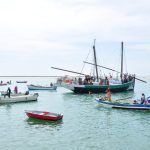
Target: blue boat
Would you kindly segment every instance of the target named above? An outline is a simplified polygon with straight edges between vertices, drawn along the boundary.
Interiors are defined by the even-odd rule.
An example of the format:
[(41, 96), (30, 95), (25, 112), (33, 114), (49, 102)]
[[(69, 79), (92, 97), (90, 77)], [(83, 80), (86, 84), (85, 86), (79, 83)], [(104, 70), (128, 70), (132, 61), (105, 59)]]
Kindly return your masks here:
[(54, 85), (52, 86), (44, 86), (29, 84), (31, 85), (27, 85), (29, 91), (30, 90), (56, 90), (57, 88), (58, 87)]
[[(100, 98), (96, 98), (96, 101), (99, 103), (112, 107), (112, 108), (125, 109), (140, 110), (150, 110), (150, 103), (146, 104), (126, 104), (128, 103), (124, 104), (123, 104), (112, 102), (107, 101)], [(148, 100), (147, 100), (148, 102), (150, 101)]]

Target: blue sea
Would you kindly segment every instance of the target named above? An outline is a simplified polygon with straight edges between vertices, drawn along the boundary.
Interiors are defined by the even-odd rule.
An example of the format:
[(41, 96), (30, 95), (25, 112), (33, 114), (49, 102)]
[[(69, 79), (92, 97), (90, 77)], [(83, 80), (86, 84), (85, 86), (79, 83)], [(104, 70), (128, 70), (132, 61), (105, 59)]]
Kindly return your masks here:
[[(92, 95), (84, 94), (78, 95), (62, 87), (58, 87), (56, 91), (30, 91), (30, 93), (38, 92), (39, 94), (38, 101), (32, 102), (21, 103), (7, 104), (0, 105), (0, 150), (150, 150), (150, 111), (130, 110), (115, 109), (104, 107), (103, 105), (96, 103), (95, 98), (100, 94), (90, 94)], [(11, 80), (12, 84), (7, 86), (1, 86), (0, 91), (7, 90), (8, 86), (13, 90), (14, 86), (18, 85), (18, 91), (23, 92), (27, 91), (27, 84), (31, 84), (48, 85), (52, 82), (56, 82), (56, 78), (52, 77), (13, 77), (5, 78), (4, 77), (0, 79), (6, 82)], [(120, 99), (128, 97), (131, 97), (131, 99), (140, 99), (142, 93), (145, 93), (146, 96), (150, 96), (150, 79), (148, 78), (143, 79), (149, 82), (146, 84), (136, 80), (134, 92), (114, 93), (112, 95), (112, 99)], [(53, 121), (47, 121), (35, 119), (30, 119), (25, 115), (25, 110), (41, 110), (59, 113), (63, 113), (64, 115), (63, 119), (55, 122)], [(27, 80), (27, 83), (15, 83), (19, 80)], [(127, 100), (120, 100), (121, 103), (129, 101)], [(105, 94), (101, 94), (102, 96)]]

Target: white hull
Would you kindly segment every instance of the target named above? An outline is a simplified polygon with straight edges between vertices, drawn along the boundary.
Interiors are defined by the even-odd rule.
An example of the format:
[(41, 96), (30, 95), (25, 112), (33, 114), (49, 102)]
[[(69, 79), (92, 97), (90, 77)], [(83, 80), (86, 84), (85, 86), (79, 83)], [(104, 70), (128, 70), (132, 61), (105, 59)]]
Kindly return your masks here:
[(31, 90), (56, 90), (57, 88), (57, 86), (51, 86), (53, 87), (49, 86), (51, 87), (41, 86), (31, 85), (27, 85), (28, 89)]
[(33, 94), (19, 96), (11, 96), (10, 99), (7, 95), (4, 99), (4, 96), (1, 96), (0, 99), (0, 104), (6, 103), (10, 103), (23, 102), (33, 101), (37, 101), (38, 95), (37, 93)]

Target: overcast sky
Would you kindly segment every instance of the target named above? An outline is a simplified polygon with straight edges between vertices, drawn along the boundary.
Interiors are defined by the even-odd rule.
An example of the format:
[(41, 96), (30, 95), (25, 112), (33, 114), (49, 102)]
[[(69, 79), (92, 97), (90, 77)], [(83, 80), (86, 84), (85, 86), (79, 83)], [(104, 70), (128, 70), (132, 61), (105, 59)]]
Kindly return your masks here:
[[(121, 41), (124, 41), (124, 70), (125, 72), (137, 74), (137, 76), (146, 76), (150, 75), (149, 63), (150, 51), (150, 0), (128, 0), (124, 1), (116, 0), (77, 0), (73, 1), (69, 0), (0, 0), (0, 65), (1, 71), (0, 75), (64, 75), (69, 73), (57, 70), (51, 69), (51, 66), (72, 70), (74, 71), (81, 72), (83, 65), (84, 60), (92, 61), (87, 59), (89, 53), (92, 55), (93, 40), (96, 39), (96, 50), (99, 65), (107, 66), (120, 71), (120, 59)], [(82, 73), (88, 73), (85, 68)], [(91, 68), (90, 64), (85, 67)], [(106, 72), (102, 68), (101, 72)]]

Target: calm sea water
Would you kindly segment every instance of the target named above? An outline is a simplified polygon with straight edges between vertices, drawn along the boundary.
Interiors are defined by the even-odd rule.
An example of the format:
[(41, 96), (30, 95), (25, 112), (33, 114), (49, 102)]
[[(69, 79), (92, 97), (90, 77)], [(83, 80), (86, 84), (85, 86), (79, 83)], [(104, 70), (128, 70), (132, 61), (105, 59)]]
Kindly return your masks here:
[[(98, 95), (95, 94), (91, 95), (85, 95), (87, 94), (80, 95), (74, 94), (68, 90), (61, 87), (58, 87), (57, 91), (38, 91), (39, 95), (37, 102), (19, 103), (14, 104), (0, 105), (0, 150), (142, 150), (150, 150), (150, 111), (139, 111), (115, 109), (107, 108), (97, 103), (95, 99)], [(42, 110), (65, 114), (64, 115), (64, 118), (56, 122), (46, 121), (34, 119), (29, 119), (24, 112), (26, 110)], [(11, 80), (13, 84), (9, 86), (13, 89), (16, 84), (18, 87), (19, 91), (23, 92), (27, 90), (26, 84), (17, 84), (15, 80), (27, 80), (29, 84), (36, 84), (49, 85), (50, 81), (54, 82), (56, 78), (1, 78), (5, 81)], [(142, 91), (148, 96), (150, 95), (150, 86), (149, 82), (146, 84), (140, 82), (136, 82), (135, 92), (129, 92), (123, 93), (113, 94), (113, 99), (123, 98), (132, 96), (132, 99), (136, 98), (140, 98)], [(8, 87), (0, 87), (0, 90), (6, 90)], [(150, 81), (149, 79), (146, 81)]]

